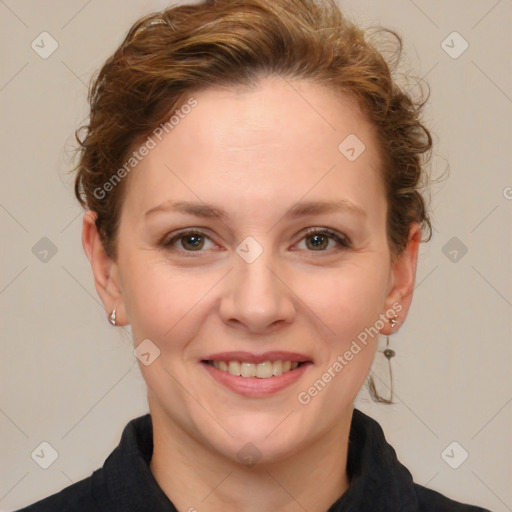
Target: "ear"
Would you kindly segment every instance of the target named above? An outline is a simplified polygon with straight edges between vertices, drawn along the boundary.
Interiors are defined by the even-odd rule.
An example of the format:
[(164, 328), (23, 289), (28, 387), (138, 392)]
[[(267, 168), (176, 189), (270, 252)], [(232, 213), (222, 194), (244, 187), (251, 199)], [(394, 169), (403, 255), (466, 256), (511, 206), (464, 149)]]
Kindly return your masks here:
[(421, 227), (417, 222), (410, 226), (407, 245), (402, 254), (401, 254), (393, 260), (391, 271), (391, 286), (385, 302), (386, 311), (395, 312), (398, 325), (391, 329), (391, 322), (386, 322), (385, 326), (381, 331), (382, 334), (389, 335), (397, 331), (404, 322), (411, 304), (415, 283), (419, 245), (421, 241)]
[(97, 214), (89, 210), (85, 214), (83, 219), (82, 234), (82, 245), (92, 268), (96, 289), (102, 301), (109, 316), (113, 309), (116, 308), (116, 325), (123, 325), (127, 324), (124, 303), (121, 290), (118, 267), (116, 263), (105, 251), (98, 231), (95, 223)]

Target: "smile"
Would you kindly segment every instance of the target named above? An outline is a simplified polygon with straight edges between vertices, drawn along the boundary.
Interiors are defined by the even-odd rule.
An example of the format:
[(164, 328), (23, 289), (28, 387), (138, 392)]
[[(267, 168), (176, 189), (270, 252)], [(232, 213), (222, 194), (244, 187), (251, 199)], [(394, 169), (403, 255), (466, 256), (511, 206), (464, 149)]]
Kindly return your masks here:
[(209, 355), (200, 361), (203, 367), (213, 380), (235, 393), (244, 396), (254, 398), (266, 397), (275, 394), (296, 383), (308, 369), (314, 364), (310, 357), (304, 354), (285, 351), (275, 351), (257, 354), (243, 351), (231, 351)]
[(235, 376), (240, 376), (246, 378), (255, 377), (259, 379), (265, 379), (279, 376), (283, 374), (294, 370), (299, 367), (302, 363), (295, 361), (285, 361), (279, 360), (273, 361), (265, 361), (260, 363), (242, 362), (233, 360), (231, 361), (225, 361), (211, 360), (206, 363), (221, 371), (227, 372)]

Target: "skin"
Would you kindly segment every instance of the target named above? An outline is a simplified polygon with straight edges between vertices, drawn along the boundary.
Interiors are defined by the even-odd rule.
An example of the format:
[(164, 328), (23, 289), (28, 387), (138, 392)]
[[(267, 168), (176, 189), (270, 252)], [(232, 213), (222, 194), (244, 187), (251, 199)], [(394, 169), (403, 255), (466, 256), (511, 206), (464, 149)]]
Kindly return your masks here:
[[(307, 81), (267, 77), (251, 89), (209, 88), (193, 94), (199, 104), (145, 158), (128, 177), (118, 235), (118, 256), (116, 262), (104, 253), (91, 211), (84, 214), (82, 243), (92, 266), (96, 287), (108, 313), (116, 308), (118, 325), (131, 324), (135, 346), (149, 338), (161, 352), (151, 365), (139, 364), (148, 388), (148, 400), (154, 428), (154, 451), (150, 467), (158, 483), (179, 510), (235, 510), (326, 511), (349, 486), (345, 468), (353, 401), (367, 377), (376, 349), (376, 336), (306, 406), (298, 402), (297, 395), (311, 386), (343, 354), (360, 332), (376, 323), (380, 316), (399, 302), (398, 322), (403, 323), (410, 304), (414, 285), (420, 229), (417, 224), (411, 225), (407, 248), (401, 256), (392, 259), (386, 234), (386, 202), (373, 129), (352, 100)], [(258, 353), (273, 350), (299, 351), (313, 361), (297, 382), (272, 396), (255, 398), (242, 396), (217, 383), (199, 361), (214, 352), (236, 350)], [(226, 209), (226, 219), (206, 218), (170, 211), (145, 215), (146, 211), (170, 201), (192, 201)], [(346, 208), (289, 219), (283, 215), (300, 201), (341, 201), (355, 205), (363, 214)], [(192, 251), (189, 238), (178, 239), (168, 248), (162, 244), (182, 228), (202, 228), (206, 236), (201, 250)], [(322, 249), (315, 248), (306, 228), (328, 228), (350, 238), (350, 247), (342, 247), (333, 239), (320, 237)], [(355, 134), (367, 147), (352, 163), (337, 148), (349, 134)], [(248, 235), (254, 238), (264, 250), (253, 263), (247, 263), (235, 250)], [(252, 468), (243, 464), (236, 455), (248, 441), (256, 446), (262, 458)], [(385, 335), (395, 331), (387, 321), (380, 331)]]

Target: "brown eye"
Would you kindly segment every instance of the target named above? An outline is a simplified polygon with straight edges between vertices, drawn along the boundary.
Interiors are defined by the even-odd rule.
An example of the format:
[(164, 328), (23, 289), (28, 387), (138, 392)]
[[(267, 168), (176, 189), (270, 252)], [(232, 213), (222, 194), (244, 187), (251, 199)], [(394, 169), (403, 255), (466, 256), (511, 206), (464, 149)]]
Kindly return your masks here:
[(188, 234), (180, 237), (179, 239), (181, 242), (182, 247), (186, 250), (191, 250), (193, 251), (202, 249), (204, 245), (204, 237), (199, 234)]
[[(326, 252), (330, 253), (334, 250), (351, 249), (351, 242), (346, 235), (332, 231), (326, 228), (314, 228), (309, 230), (301, 240), (298, 247), (309, 252)], [(300, 247), (303, 243), (304, 245)]]
[(162, 246), (167, 250), (172, 251), (177, 253), (181, 251), (182, 253), (203, 252), (214, 247), (214, 244), (206, 234), (200, 231), (194, 230), (190, 230), (188, 231), (183, 231), (174, 235), (174, 236), (162, 242)]
[(315, 234), (309, 235), (306, 239), (306, 245), (309, 249), (316, 250), (323, 250), (328, 246), (329, 242), (329, 237), (324, 234)]

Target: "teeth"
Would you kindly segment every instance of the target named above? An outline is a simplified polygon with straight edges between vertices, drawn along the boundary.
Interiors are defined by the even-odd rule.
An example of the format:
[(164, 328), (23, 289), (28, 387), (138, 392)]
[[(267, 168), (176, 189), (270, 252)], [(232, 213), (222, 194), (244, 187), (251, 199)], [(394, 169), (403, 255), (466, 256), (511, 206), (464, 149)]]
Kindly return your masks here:
[(260, 363), (254, 363), (234, 361), (210, 361), (210, 364), (222, 371), (228, 372), (232, 375), (246, 377), (269, 378), (273, 376), (279, 376), (285, 373), (296, 369), (300, 364), (296, 361), (293, 362), (289, 361), (276, 360), (275, 362), (267, 361)]
[(273, 363), (273, 370), (272, 374), (275, 376), (278, 376), (282, 374), (283, 372), (283, 362), (279, 360)]
[(264, 362), (263, 362), (256, 365), (256, 377), (261, 378), (268, 378), (272, 376), (273, 374), (273, 367), (272, 362), (268, 361)]
[(244, 377), (255, 377), (256, 375), (256, 366), (255, 364), (247, 363), (243, 362), (242, 364), (241, 362), (241, 376)]
[(235, 361), (230, 361), (228, 364), (228, 372), (232, 374), (233, 375), (240, 376), (241, 374), (241, 366), (239, 362)]

